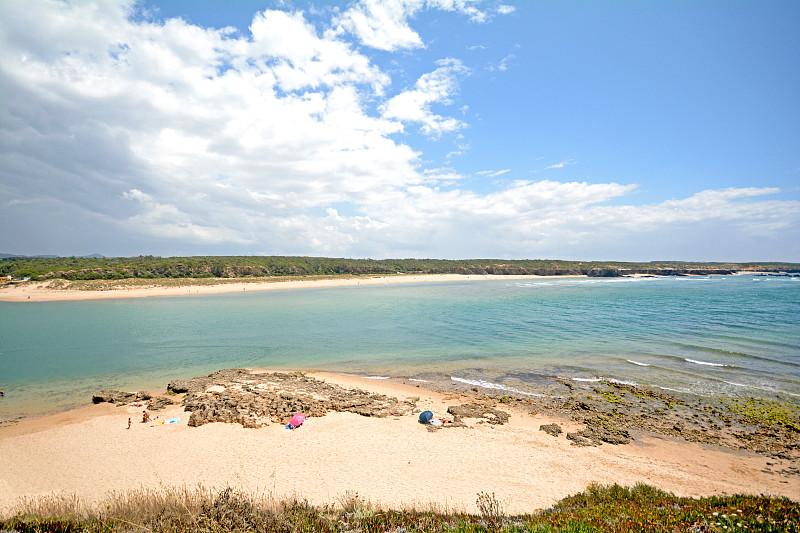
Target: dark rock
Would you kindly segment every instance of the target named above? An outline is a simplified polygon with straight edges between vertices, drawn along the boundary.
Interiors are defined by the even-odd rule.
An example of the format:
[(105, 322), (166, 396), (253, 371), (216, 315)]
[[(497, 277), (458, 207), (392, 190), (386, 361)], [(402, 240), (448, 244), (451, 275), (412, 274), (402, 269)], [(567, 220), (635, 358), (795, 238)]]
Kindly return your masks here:
[(170, 381), (167, 387), (167, 393), (179, 394), (189, 392), (189, 388), (193, 385), (192, 384), (191, 380), (174, 380)]
[(540, 431), (543, 431), (552, 436), (557, 437), (562, 431), (561, 427), (557, 424), (553, 423), (553, 424), (540, 425)]
[(571, 433), (567, 433), (566, 438), (571, 441), (573, 445), (582, 447), (587, 446), (595, 446), (599, 445), (592, 440), (580, 434), (580, 432), (575, 432)]
[(629, 433), (626, 429), (615, 426), (605, 418), (598, 417), (586, 421), (586, 428), (566, 436), (577, 445), (587, 445), (578, 443), (582, 441), (576, 437), (587, 439), (593, 444), (598, 446), (605, 442), (611, 444), (628, 444), (632, 439)]
[(102, 390), (92, 396), (92, 401), (94, 404), (105, 403), (111, 403), (123, 405), (151, 399), (151, 395), (145, 392), (129, 392), (110, 390)]
[(147, 406), (148, 410), (157, 411), (163, 409), (169, 406), (174, 405), (174, 402), (170, 399), (162, 396), (158, 396), (150, 400)]
[(452, 415), (457, 422), (462, 418), (480, 418), (491, 424), (501, 425), (507, 422), (509, 418), (509, 414), (505, 412), (489, 407), (473, 404), (464, 404), (462, 405), (449, 407), (447, 412)]

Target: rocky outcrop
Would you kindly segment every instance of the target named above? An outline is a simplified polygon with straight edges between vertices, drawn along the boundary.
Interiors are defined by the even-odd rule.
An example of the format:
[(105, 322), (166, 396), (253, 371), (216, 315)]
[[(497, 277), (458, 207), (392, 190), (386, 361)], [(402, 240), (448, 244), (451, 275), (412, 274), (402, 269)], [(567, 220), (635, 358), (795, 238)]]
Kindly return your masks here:
[(357, 389), (347, 389), (320, 381), (300, 373), (254, 373), (241, 369), (217, 371), (209, 376), (171, 382), (168, 387), (169, 391), (177, 393), (186, 392), (183, 402), (185, 409), (191, 412), (188, 426), (198, 426), (213, 422), (239, 423), (248, 428), (257, 428), (273, 423), (283, 423), (295, 413), (303, 413), (308, 417), (319, 417), (333, 411), (354, 413), (364, 416), (385, 417), (411, 414), (416, 406), (413, 400), (402, 401), (392, 397), (370, 393)]
[(154, 411), (158, 411), (170, 406), (174, 405), (174, 402), (170, 399), (166, 397), (162, 396), (158, 396), (153, 398), (148, 402), (147, 409)]
[(123, 405), (144, 401), (151, 399), (151, 395), (145, 392), (128, 392), (112, 390), (102, 390), (92, 396), (92, 401), (94, 404), (105, 403), (103, 402)]
[(111, 390), (101, 390), (92, 397), (93, 404), (106, 403), (111, 403), (120, 406), (147, 402), (145, 408), (152, 411), (158, 411), (174, 404), (172, 400), (163, 396), (152, 396), (146, 392), (130, 392)]
[(561, 427), (557, 424), (553, 423), (554, 424), (548, 424), (540, 425), (540, 431), (543, 431), (548, 434), (552, 436), (557, 437), (562, 431)]
[(628, 444), (632, 439), (628, 430), (614, 425), (604, 417), (598, 417), (586, 421), (586, 427), (578, 432), (569, 433), (565, 436), (577, 446), (598, 446), (603, 443), (616, 444)]
[(478, 418), (487, 423), (492, 424), (501, 425), (507, 422), (509, 418), (509, 414), (505, 412), (489, 407), (475, 404), (465, 404), (457, 406), (452, 406), (446, 411), (454, 417), (454, 422), (458, 423), (462, 418)]

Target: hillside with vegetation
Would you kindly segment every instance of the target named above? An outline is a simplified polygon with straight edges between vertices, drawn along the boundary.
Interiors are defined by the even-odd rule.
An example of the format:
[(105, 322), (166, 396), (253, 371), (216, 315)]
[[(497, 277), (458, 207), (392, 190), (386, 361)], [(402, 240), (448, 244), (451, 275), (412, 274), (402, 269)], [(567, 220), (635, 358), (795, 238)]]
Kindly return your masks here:
[(34, 280), (62, 279), (67, 280), (117, 280), (135, 278), (153, 279), (160, 278), (249, 278), (259, 277), (420, 274), (564, 275), (583, 275), (595, 277), (615, 277), (634, 274), (665, 275), (685, 275), (728, 274), (745, 271), (800, 273), (800, 263), (689, 263), (670, 261), (636, 263), (632, 262), (598, 261), (528, 260), (477, 259), (459, 260), (427, 259), (363, 259), (285, 256), (208, 256), (174, 257), (141, 256), (135, 257), (25, 257), (13, 256), (0, 259), (0, 276), (11, 276), (18, 279), (28, 277)]

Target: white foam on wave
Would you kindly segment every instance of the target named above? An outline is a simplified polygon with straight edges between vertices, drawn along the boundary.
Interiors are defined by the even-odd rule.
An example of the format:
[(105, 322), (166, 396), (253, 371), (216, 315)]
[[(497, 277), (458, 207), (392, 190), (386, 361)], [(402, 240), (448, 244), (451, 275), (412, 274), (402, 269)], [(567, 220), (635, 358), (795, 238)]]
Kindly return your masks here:
[(626, 361), (632, 364), (639, 366), (647, 367), (652, 366), (649, 364), (640, 362), (633, 360), (627, 359)]
[(637, 385), (637, 384), (638, 383), (629, 381), (613, 379), (614, 378), (609, 378), (604, 380), (608, 382), (620, 385), (638, 386)]
[(546, 397), (546, 395), (522, 391), (515, 388), (502, 385), (481, 380), (472, 380), (451, 376), (451, 380), (461, 383), (477, 386), (490, 389), (502, 390), (534, 397)]
[(572, 379), (573, 381), (586, 382), (597, 382), (601, 381), (601, 378), (581, 378), (573, 377)]
[(760, 390), (765, 391), (776, 394), (787, 395), (796, 397), (800, 397), (800, 394), (790, 392), (790, 391), (776, 389), (771, 387), (763, 387), (755, 385), (749, 384), (751, 385), (727, 381), (723, 380), (724, 383), (735, 386), (752, 389)]
[(685, 358), (684, 360), (689, 363), (700, 365), (718, 367), (725, 367), (729, 365), (727, 365), (719, 363), (715, 363), (703, 361), (694, 360), (689, 358)]
[(681, 393), (693, 393), (694, 395), (694, 392), (688, 389), (678, 389), (667, 387), (661, 386), (657, 387), (662, 390)]
[(389, 376), (365, 376), (365, 379), (370, 379), (381, 380), (390, 379)]
[(409, 380), (415, 382), (420, 382), (427, 383), (430, 381), (422, 379), (409, 378)]
[(534, 287), (549, 286), (554, 284), (550, 282), (527, 282), (525, 283), (520, 283), (508, 284), (505, 286), (514, 287)]

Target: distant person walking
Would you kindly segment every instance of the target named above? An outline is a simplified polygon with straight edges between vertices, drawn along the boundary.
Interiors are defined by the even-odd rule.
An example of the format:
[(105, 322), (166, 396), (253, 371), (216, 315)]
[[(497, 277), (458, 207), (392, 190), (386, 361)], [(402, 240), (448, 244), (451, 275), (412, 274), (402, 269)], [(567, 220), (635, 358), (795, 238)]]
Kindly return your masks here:
[(4, 390), (2, 389), (0, 389), (0, 397), (4, 397), (5, 395)]
[(129, 430), (131, 427), (131, 419), (129, 416), (128, 420), (128, 424), (127, 429)]

